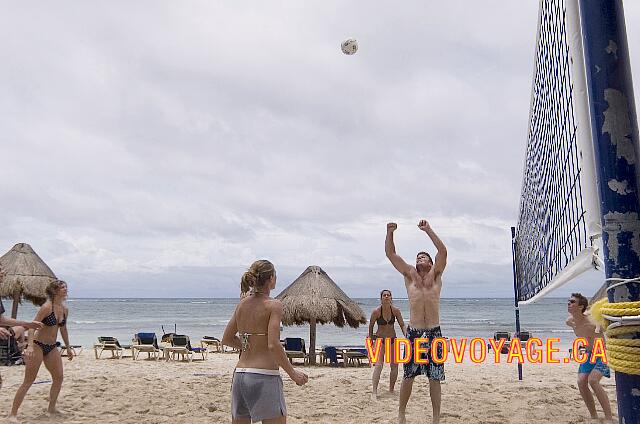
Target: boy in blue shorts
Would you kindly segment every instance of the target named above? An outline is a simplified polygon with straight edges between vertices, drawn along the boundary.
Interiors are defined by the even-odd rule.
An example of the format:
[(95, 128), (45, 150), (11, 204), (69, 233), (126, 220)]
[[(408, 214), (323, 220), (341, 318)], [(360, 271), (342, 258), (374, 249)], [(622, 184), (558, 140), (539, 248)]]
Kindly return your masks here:
[[(602, 376), (610, 378), (610, 372), (608, 367), (599, 357), (593, 364), (591, 360), (593, 353), (592, 347), (596, 338), (602, 337), (602, 334), (596, 331), (596, 326), (590, 322), (585, 313), (588, 306), (588, 299), (579, 293), (573, 293), (568, 301), (567, 307), (569, 314), (566, 324), (572, 328), (576, 336), (587, 340), (587, 350), (588, 360), (580, 365), (578, 371), (578, 385), (580, 393), (589, 411), (591, 418), (598, 419), (593, 393), (598, 400), (603, 410), (605, 417), (605, 422), (613, 423), (610, 404), (608, 397), (606, 392), (600, 383)], [(593, 391), (591, 394), (590, 386)]]

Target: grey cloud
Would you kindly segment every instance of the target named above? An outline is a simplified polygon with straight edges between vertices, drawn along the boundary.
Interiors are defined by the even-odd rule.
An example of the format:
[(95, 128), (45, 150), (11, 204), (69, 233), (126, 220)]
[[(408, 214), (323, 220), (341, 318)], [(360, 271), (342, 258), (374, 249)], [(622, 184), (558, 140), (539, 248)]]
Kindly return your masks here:
[[(380, 232), (385, 220), (429, 216), (476, 219), (461, 229), (483, 234), (483, 242), (449, 228), (440, 234), (452, 244), (463, 268), (468, 258), (506, 251), (507, 257), (493, 260), (508, 263), (508, 225), (517, 215), (528, 112), (538, 1), (457, 2), (353, 3), (347, 8), (341, 1), (193, 2), (188, 6), (169, 2), (58, 3), (51, 5), (8, 4), (0, 20), (1, 54), (9, 58), (1, 70), (0, 120), (3, 154), (0, 158), (0, 242), (8, 248), (19, 240), (42, 246), (60, 271), (69, 271), (87, 284), (94, 279), (78, 274), (84, 260), (90, 269), (102, 272), (113, 267), (128, 270), (131, 280), (147, 281), (138, 269), (157, 272), (148, 278), (162, 285), (179, 276), (177, 260), (191, 261), (187, 266), (244, 265), (253, 255), (272, 256), (284, 262), (326, 260), (326, 266), (353, 266), (344, 281), (357, 292), (359, 267), (382, 263)], [(639, 38), (639, 7), (630, 2), (626, 7), (630, 44)], [(346, 36), (358, 37), (361, 50), (351, 58), (340, 54), (338, 44)], [(207, 291), (194, 278), (193, 293)], [(482, 275), (482, 282), (493, 285), (491, 272)], [(94, 280), (108, 286), (109, 275)], [(116, 275), (113, 279), (125, 282), (127, 273)], [(481, 220), (498, 221), (484, 228)]]

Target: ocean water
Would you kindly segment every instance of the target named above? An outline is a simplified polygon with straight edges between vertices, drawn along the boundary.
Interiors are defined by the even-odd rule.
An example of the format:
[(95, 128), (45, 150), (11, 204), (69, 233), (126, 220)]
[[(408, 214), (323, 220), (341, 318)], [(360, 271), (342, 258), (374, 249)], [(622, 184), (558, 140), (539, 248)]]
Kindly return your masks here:
[[(174, 332), (174, 326), (179, 334), (187, 334), (196, 344), (204, 334), (221, 338), (225, 327), (239, 299), (191, 299), (187, 298), (171, 299), (99, 299), (77, 298), (68, 300), (69, 314), (68, 326), (71, 344), (92, 347), (99, 336), (115, 336), (124, 344), (128, 344), (136, 332), (154, 332), (160, 336), (164, 332)], [(447, 337), (472, 337), (491, 338), (495, 331), (515, 331), (514, 305), (512, 299), (441, 299), (441, 324), (443, 335)], [(565, 298), (546, 298), (536, 304), (520, 307), (521, 328), (532, 332), (535, 337), (546, 338), (560, 338), (559, 347), (568, 347), (573, 339), (573, 332), (565, 324), (567, 313)], [(368, 324), (355, 329), (349, 327), (339, 328), (331, 324), (317, 326), (317, 344), (362, 345), (367, 334)], [(309, 326), (284, 327), (280, 337), (303, 337), (309, 343)], [(355, 298), (368, 319), (373, 309), (380, 304), (379, 299)], [(26, 302), (19, 307), (18, 318), (30, 320), (35, 316), (36, 307)], [(407, 299), (394, 299), (394, 304), (401, 310), (406, 323), (409, 319)], [(5, 302), (6, 309), (11, 310), (11, 302)]]

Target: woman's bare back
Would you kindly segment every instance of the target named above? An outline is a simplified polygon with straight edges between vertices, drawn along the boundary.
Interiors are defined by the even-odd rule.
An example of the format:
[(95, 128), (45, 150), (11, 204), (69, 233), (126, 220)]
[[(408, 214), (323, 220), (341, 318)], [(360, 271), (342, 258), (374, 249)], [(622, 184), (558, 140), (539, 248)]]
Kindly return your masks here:
[(277, 370), (278, 366), (272, 356), (268, 346), (268, 324), (270, 319), (271, 311), (270, 307), (273, 300), (267, 297), (263, 296), (250, 295), (241, 301), (236, 312), (236, 320), (238, 332), (242, 340), (244, 333), (248, 341), (248, 346), (246, 350), (241, 353), (237, 367), (246, 368), (272, 369)]

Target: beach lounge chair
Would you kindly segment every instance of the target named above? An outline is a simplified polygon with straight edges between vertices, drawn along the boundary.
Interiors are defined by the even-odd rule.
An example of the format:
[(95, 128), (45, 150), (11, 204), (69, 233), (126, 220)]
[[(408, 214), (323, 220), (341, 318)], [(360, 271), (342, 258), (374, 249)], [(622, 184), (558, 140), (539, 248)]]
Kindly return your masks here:
[(221, 348), (221, 352), (224, 353), (240, 353), (240, 350), (232, 346), (226, 345), (221, 342), (220, 341)]
[(343, 350), (343, 361), (345, 364), (345, 366), (351, 363), (355, 365), (360, 366), (362, 361), (366, 360), (368, 365), (371, 366), (367, 353), (366, 348), (351, 348)]
[[(83, 347), (79, 345), (72, 345), (70, 346), (69, 346), (73, 353), (74, 357), (78, 356), (82, 353), (83, 349)], [(67, 346), (61, 346), (61, 356), (63, 357), (67, 356)], [(125, 346), (122, 347), (125, 348)]]
[(191, 362), (194, 354), (202, 354), (202, 360), (205, 360), (207, 351), (205, 347), (192, 347), (190, 341), (189, 337), (185, 335), (173, 335), (171, 339), (172, 347), (166, 347), (165, 350), (167, 360), (175, 359), (177, 355), (182, 355), (183, 361), (185, 357)]
[(520, 344), (524, 352), (526, 353), (527, 352), (523, 349), (526, 349), (527, 341), (532, 337), (532, 333), (528, 331), (521, 331), (518, 333), (514, 333), (513, 338), (517, 338), (520, 340)]
[[(579, 348), (579, 352), (582, 354), (586, 354), (587, 350), (588, 349), (584, 346), (580, 346)], [(569, 348), (568, 351), (568, 357), (571, 359), (569, 360), (573, 360), (573, 348)]]
[(514, 338), (518, 338), (521, 342), (522, 343), (526, 344), (526, 343), (532, 336), (531, 332), (527, 331), (520, 331), (519, 333), (515, 333), (514, 336)]
[[(0, 341), (0, 365), (11, 365), (18, 364), (22, 363), (22, 353), (18, 345), (17, 338), (13, 334), (8, 338)], [(11, 333), (11, 329), (9, 328), (9, 329)]]
[(327, 360), (330, 366), (339, 366), (339, 360), (342, 356), (341, 351), (338, 351), (335, 346), (325, 346), (323, 349), (323, 355), (321, 355), (321, 364), (327, 364)]
[(148, 354), (148, 358), (154, 357), (156, 360), (160, 359), (161, 349), (158, 345), (157, 337), (155, 333), (137, 333), (134, 337), (134, 343), (131, 347), (133, 360), (136, 360), (138, 356), (141, 352), (145, 352)]
[(304, 339), (300, 338), (285, 338), (285, 353), (292, 364), (294, 358), (302, 358), (304, 363), (307, 363), (308, 356), (306, 351)]
[[(498, 341), (501, 339), (505, 339), (505, 342), (503, 346), (502, 345), (501, 353), (505, 354), (509, 352), (509, 348), (511, 340), (511, 335), (509, 332), (499, 331), (494, 333), (494, 340)], [(492, 349), (490, 344), (488, 344), (488, 345), (488, 350)]]
[(330, 366), (338, 366), (337, 349), (333, 346), (325, 346), (323, 349), (323, 353), (320, 358), (321, 363), (326, 365), (328, 361)]
[(9, 359), (10, 355), (10, 338), (6, 338), (8, 339), (0, 339), (0, 364), (3, 365), (9, 365), (10, 363)]
[(132, 347), (129, 345), (124, 346), (119, 343), (118, 339), (114, 337), (103, 336), (98, 338), (98, 342), (93, 346), (95, 359), (99, 359), (104, 351), (110, 351), (112, 356), (110, 357), (120, 359), (123, 355), (124, 349), (129, 349)]
[(203, 336), (203, 337), (200, 342), (201, 343), (201, 347), (206, 349), (211, 352), (215, 350), (215, 352), (221, 352), (223, 351), (223, 347), (221, 342), (222, 341), (217, 338), (212, 336)]
[[(188, 350), (192, 353), (192, 357), (195, 354), (199, 354), (202, 356), (202, 360), (206, 360), (206, 357), (208, 352), (206, 348), (202, 347), (193, 347), (190, 342), (190, 340), (188, 336), (183, 336), (186, 340), (186, 346)], [(176, 341), (176, 337), (181, 337), (179, 336), (174, 336), (174, 345), (179, 345), (177, 344), (182, 342), (180, 340)]]

